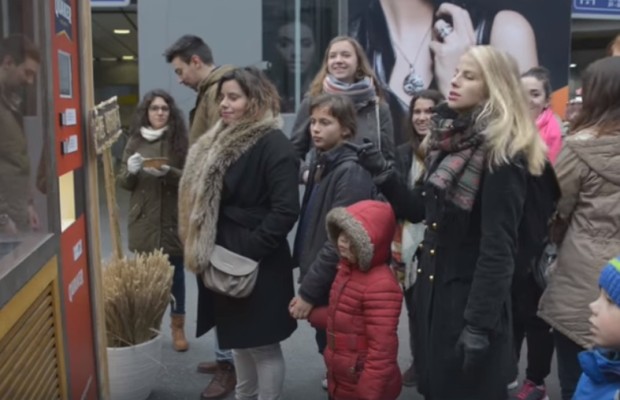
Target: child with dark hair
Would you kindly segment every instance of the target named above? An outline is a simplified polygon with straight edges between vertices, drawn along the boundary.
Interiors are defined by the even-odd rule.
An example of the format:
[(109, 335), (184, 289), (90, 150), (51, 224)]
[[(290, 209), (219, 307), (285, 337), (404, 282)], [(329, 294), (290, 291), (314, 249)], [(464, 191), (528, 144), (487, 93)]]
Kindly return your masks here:
[[(374, 198), (375, 190), (370, 174), (358, 165), (356, 152), (342, 144), (354, 137), (357, 129), (355, 109), (353, 103), (348, 97), (342, 95), (322, 94), (312, 98), (310, 106), (310, 131), (313, 144), (317, 151), (317, 156), (311, 165), (302, 205), (302, 210), (294, 247), (294, 258), (300, 269), (300, 286), (298, 294), (290, 303), (290, 314), (297, 319), (306, 319), (313, 307), (327, 304), (331, 286), (337, 271), (338, 255), (335, 244), (329, 241), (325, 229), (325, 217), (332, 208), (347, 206), (361, 200)], [(322, 353), (326, 345), (325, 331), (318, 328), (316, 338), (319, 352)]]
[(600, 293), (599, 297), (589, 305), (592, 312), (590, 319), (592, 326), (591, 330), (595, 346), (592, 350), (579, 353), (579, 359), (583, 372), (573, 399), (586, 400), (615, 400), (620, 398), (620, 256), (610, 260), (608, 265), (602, 271), (599, 279)]

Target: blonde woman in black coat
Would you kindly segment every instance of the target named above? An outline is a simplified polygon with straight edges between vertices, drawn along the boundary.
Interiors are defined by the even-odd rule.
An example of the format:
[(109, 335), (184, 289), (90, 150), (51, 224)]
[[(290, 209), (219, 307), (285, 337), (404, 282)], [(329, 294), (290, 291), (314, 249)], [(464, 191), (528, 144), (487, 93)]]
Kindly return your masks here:
[(399, 175), (372, 145), (358, 146), (360, 161), (375, 177), (375, 181), (393, 206), (398, 217), (414, 222), (426, 221), (427, 227), (421, 249), (414, 294), (415, 310), (415, 365), (419, 375), (418, 390), (428, 399), (457, 400), (495, 400), (507, 398), (508, 366), (512, 358), (512, 331), (510, 317), (511, 284), (517, 246), (517, 234), (522, 217), (528, 177), (541, 174), (545, 164), (545, 147), (530, 116), (516, 63), (508, 54), (488, 46), (475, 46), (462, 56), (452, 82), (448, 101), (437, 108), (429, 143), (428, 166), (423, 186), (410, 189)]

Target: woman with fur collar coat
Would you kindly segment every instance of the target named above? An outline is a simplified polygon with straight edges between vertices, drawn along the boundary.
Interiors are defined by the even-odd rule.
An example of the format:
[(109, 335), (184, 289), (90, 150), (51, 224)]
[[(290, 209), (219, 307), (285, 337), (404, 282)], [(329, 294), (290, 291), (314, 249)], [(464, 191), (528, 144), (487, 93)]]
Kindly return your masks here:
[[(280, 399), (284, 375), (284, 361), (279, 342), (289, 337), (296, 328), (296, 321), (289, 316), (288, 303), (294, 295), (292, 270), (293, 266), (287, 235), (297, 219), (299, 211), (298, 174), (299, 163), (292, 146), (281, 130), (282, 121), (278, 115), (279, 101), (276, 90), (259, 70), (250, 67), (236, 69), (224, 75), (218, 85), (221, 120), (191, 147), (180, 184), (179, 209), (179, 233), (184, 246), (186, 267), (198, 276), (199, 295), (197, 335), (201, 336), (216, 325), (220, 347), (233, 349), (237, 379), (236, 398), (251, 398), (258, 392), (260, 399)], [(257, 281), (251, 294), (245, 298), (238, 298), (216, 293), (206, 288), (201, 279), (216, 245), (249, 259), (259, 262)]]

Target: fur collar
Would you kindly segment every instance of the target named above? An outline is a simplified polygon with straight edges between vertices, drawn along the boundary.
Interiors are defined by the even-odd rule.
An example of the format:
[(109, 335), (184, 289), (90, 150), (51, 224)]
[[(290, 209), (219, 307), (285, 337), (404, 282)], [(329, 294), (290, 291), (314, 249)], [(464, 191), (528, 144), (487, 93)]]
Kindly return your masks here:
[(229, 167), (264, 136), (269, 132), (282, 127), (282, 119), (269, 114), (257, 122), (244, 122), (231, 126), (224, 126), (221, 120), (198, 140), (190, 149), (179, 186), (179, 235), (184, 246), (184, 260), (186, 268), (194, 273), (202, 273), (208, 265), (215, 241), (223, 181)]

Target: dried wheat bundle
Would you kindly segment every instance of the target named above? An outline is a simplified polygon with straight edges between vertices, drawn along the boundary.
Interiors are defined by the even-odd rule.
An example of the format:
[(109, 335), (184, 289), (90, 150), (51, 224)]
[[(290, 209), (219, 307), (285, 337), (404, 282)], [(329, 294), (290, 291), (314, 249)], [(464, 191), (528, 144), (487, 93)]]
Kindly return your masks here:
[(173, 270), (167, 255), (160, 250), (145, 254), (136, 254), (134, 259), (114, 259), (107, 263), (103, 272), (103, 282), (105, 305), (106, 328), (109, 347), (122, 347), (139, 344), (150, 340), (155, 337), (160, 328), (164, 313), (170, 301)]

